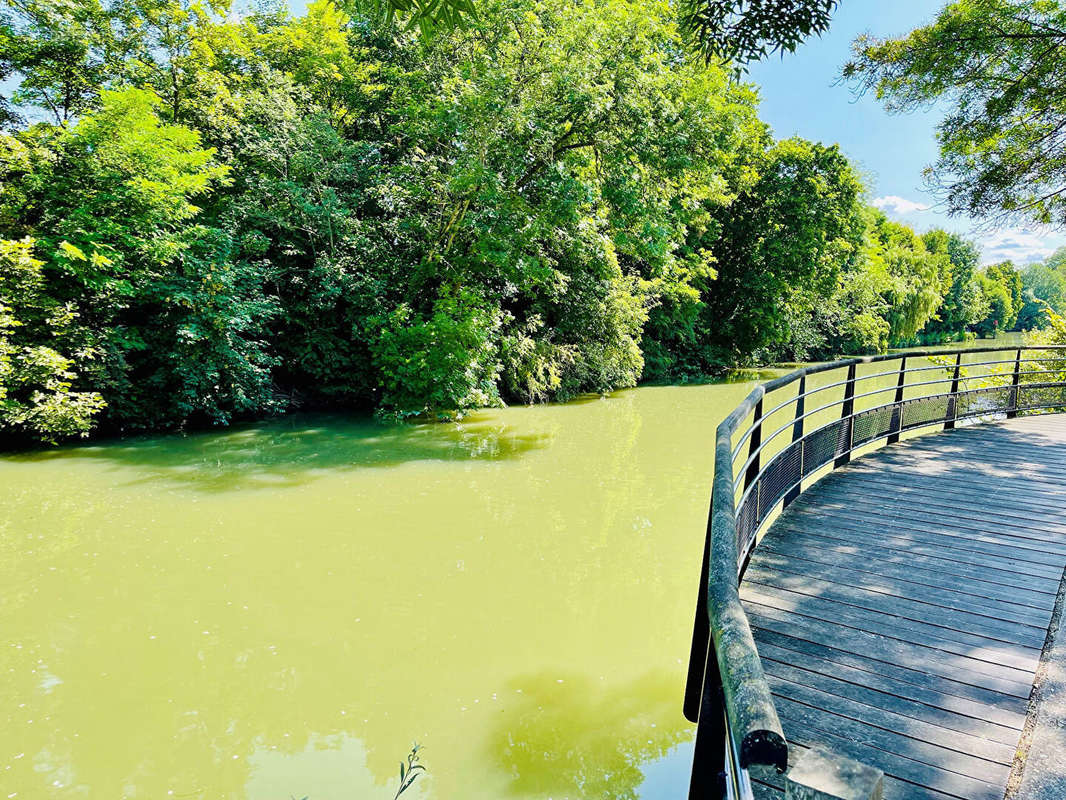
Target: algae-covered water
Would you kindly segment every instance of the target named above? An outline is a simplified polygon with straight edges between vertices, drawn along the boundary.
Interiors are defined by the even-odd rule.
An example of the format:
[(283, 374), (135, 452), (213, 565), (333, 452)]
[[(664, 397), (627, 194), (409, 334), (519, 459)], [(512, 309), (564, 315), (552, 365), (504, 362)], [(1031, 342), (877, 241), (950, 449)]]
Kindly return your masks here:
[(225, 432), (113, 442), (0, 458), (0, 797), (22, 798), (392, 799), (399, 784), (399, 763), (417, 740), (427, 771), (403, 797), (440, 799), (668, 797), (685, 787), (692, 730), (680, 710), (711, 470), (713, 429), (751, 384), (643, 388), (577, 403), (481, 412), (458, 424), (391, 427), (333, 417), (299, 417)]
[(574, 403), (481, 412), (458, 424), (390, 426), (335, 417), (299, 417), (221, 432), (112, 442), (0, 457), (0, 798), (194, 798), (198, 800), (392, 800), (399, 785), (399, 765), (417, 740), (426, 771), (402, 800), (613, 799), (682, 797), (687, 783), (693, 729), (680, 711), (710, 485), (714, 428), (753, 385), (748, 382), (644, 388)]

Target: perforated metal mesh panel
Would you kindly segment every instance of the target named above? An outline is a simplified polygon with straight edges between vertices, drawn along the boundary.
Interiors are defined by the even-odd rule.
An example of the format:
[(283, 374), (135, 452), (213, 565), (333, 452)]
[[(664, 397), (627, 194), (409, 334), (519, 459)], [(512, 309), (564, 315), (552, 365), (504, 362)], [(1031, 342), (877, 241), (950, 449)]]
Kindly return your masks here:
[(892, 431), (894, 426), (894, 417), (899, 412), (896, 403), (886, 406), (861, 412), (854, 417), (853, 428), (853, 446), (857, 446), (886, 435)]
[(957, 398), (956, 418), (964, 418), (996, 414), (1011, 410), (1012, 386), (999, 386), (997, 387), (986, 387), (960, 392)]
[(1034, 408), (1046, 408), (1066, 406), (1066, 386), (1050, 386), (1042, 385), (1032, 386), (1023, 384), (1018, 387), (1018, 409), (1022, 410)]
[(803, 441), (791, 444), (778, 454), (765, 469), (762, 475), (759, 510), (759, 522), (761, 523), (778, 502), (793, 485), (799, 481), (802, 476), (801, 468)]
[(758, 504), (759, 486), (756, 484), (737, 510), (736, 515), (737, 550), (742, 560), (749, 547), (758, 525)]
[(949, 395), (936, 395), (903, 402), (902, 428), (905, 430), (910, 428), (945, 420), (948, 409)]
[(803, 441), (804, 446), (803, 455), (803, 473), (805, 477), (835, 458), (850, 450), (851, 417), (827, 425), (807, 435)]

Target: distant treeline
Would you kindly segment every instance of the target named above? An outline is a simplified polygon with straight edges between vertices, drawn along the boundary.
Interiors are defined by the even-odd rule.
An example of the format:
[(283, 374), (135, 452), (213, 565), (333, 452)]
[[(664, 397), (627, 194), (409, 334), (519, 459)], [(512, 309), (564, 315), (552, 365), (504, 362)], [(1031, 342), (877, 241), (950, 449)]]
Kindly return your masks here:
[(1066, 292), (1061, 266), (1030, 267), (1023, 276), (1008, 263), (981, 269), (974, 245), (942, 230), (918, 234), (867, 205), (861, 178), (838, 149), (798, 139), (775, 141), (757, 115), (757, 92), (685, 49), (669, 4), (627, 0), (499, 0), (483, 3), (465, 28), (424, 39), (353, 5), (317, 0), (298, 18), (278, 9), (231, 15), (225, 3), (73, 0), (64, 4), (21, 2), (0, 13), (0, 77), (13, 87), (0, 103), (0, 314), (0, 434), (44, 440), (104, 431), (158, 430), (252, 418), (296, 408), (357, 407), (392, 415), (443, 414), (479, 406), (553, 399), (655, 381), (692, 379), (746, 364), (883, 350), (890, 345), (951, 340), (1040, 322), (1040, 299), (1061, 309)]

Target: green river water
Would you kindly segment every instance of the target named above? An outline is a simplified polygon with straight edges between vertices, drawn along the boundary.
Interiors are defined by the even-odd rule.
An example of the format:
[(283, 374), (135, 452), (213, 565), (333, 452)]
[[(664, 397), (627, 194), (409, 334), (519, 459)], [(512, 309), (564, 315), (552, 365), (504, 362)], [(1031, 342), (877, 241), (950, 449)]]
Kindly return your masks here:
[(198, 800), (392, 800), (399, 782), (399, 763), (417, 740), (427, 769), (402, 800), (669, 798), (684, 796), (693, 730), (680, 711), (710, 483), (714, 427), (749, 391), (752, 382), (642, 388), (567, 404), (477, 412), (459, 424), (390, 426), (335, 417), (300, 416), (221, 432), (112, 442), (0, 457), (0, 798), (194, 798)]

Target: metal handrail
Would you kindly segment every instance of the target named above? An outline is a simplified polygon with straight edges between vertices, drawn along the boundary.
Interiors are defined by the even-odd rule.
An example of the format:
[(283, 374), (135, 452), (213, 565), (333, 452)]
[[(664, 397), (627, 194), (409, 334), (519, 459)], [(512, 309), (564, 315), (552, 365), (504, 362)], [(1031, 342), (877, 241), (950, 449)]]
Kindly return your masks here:
[[(767, 447), (777, 436), (794, 427), (796, 422), (807, 419), (839, 406), (841, 401), (836, 401), (798, 415), (772, 432), (769, 436), (765, 436), (757, 447), (750, 449), (748, 458), (742, 466), (740, 471), (744, 471)], [(969, 381), (986, 380), (993, 378), (1011, 378), (1009, 374), (990, 374), (975, 376), (960, 376), (956, 379), (949, 377), (936, 380), (919, 382), (907, 384), (905, 388), (910, 389), (927, 386), (941, 385), (956, 380), (960, 383)], [(881, 389), (856, 394), (851, 398), (855, 401), (892, 392), (898, 387), (886, 387)], [(1061, 374), (1061, 371), (1035, 369), (1026, 372), (1027, 375), (1050, 374)], [(734, 466), (742, 448), (738, 445), (733, 452), (732, 459)], [(950, 371), (953, 366), (942, 366), (936, 368)], [(762, 420), (769, 418), (769, 413), (764, 413)], [(886, 404), (877, 408), (887, 407), (892, 404)], [(1033, 384), (1029, 384), (1029, 388), (1036, 388)], [(805, 396), (811, 396), (811, 391)], [(909, 369), (906, 374), (911, 374)], [(749, 441), (745, 437), (744, 442)]]
[[(908, 358), (928, 358), (940, 355), (956, 355), (960, 352), (969, 353), (991, 352), (985, 348), (968, 348), (961, 350), (923, 351), (909, 352), (905, 354), (889, 354), (830, 362), (802, 368), (775, 380), (791, 379), (801, 373), (807, 375), (847, 366), (851, 363), (876, 363), (880, 361)], [(1066, 349), (1066, 345), (1017, 345), (1002, 349), (1007, 351), (1046, 350)], [(846, 379), (813, 388), (804, 392), (802, 396), (807, 397), (831, 389), (845, 386), (850, 382)], [(856, 382), (896, 375), (897, 369), (865, 375), (856, 375), (852, 382)], [(970, 368), (1015, 363), (1015, 359), (968, 363), (964, 366)], [(795, 402), (797, 398), (793, 397), (785, 400), (765, 412), (762, 416), (765, 418)], [(907, 369), (908, 374), (949, 368), (943, 364)], [(1045, 358), (1041, 359), (1026, 359), (1024, 363), (1040, 363), (1051, 362), (1062, 359)], [(734, 446), (737, 452), (750, 434), (750, 428)], [(767, 390), (775, 391), (788, 383)], [(988, 377), (1005, 373), (988, 373)], [(907, 384), (909, 388), (919, 384)]]
[[(739, 594), (739, 583), (757, 538), (777, 509), (786, 507), (829, 466), (832, 470), (849, 462), (855, 450), (883, 441), (897, 442), (902, 434), (939, 425), (951, 430), (960, 421), (1049, 410), (1066, 410), (1066, 345), (1017, 345), (1013, 346), (912, 351), (848, 359), (804, 367), (757, 386), (717, 427), (713, 486), (685, 701), (685, 717), (698, 724), (690, 798), (751, 798), (748, 767), (766, 764), (784, 772), (788, 765), (788, 747)], [(763, 421), (793, 404), (792, 419), (763, 439)], [(806, 398), (832, 388), (842, 389), (842, 398), (807, 412)], [(848, 370), (845, 379), (807, 390), (809, 376), (835, 370)], [(896, 376), (896, 385), (857, 394), (855, 388), (862, 380)], [(899, 369), (857, 376), (858, 365), (899, 360)], [(806, 420), (840, 407), (839, 417), (809, 432), (803, 431)], [(799, 382), (797, 392), (763, 413), (764, 402), (770, 395)], [(895, 392), (891, 402), (855, 411), (855, 400)], [(793, 440), (764, 461), (766, 446), (791, 427)], [(966, 364), (965, 356), (1008, 352), (1013, 358)], [(963, 369), (1013, 364), (1013, 370), (964, 376)], [(905, 398), (907, 390), (949, 384), (951, 390)], [(946, 370), (945, 378), (907, 383), (907, 377), (936, 370)], [(954, 363), (908, 366), (908, 362), (953, 356)], [(1063, 363), (1063, 370), (1035, 369), (1032, 364)], [(1059, 376), (1059, 381), (1029, 379), (1048, 375)], [(747, 444), (747, 455), (737, 470), (737, 460)], [(1023, 358), (1025, 353), (1062, 355)], [(1010, 383), (979, 384), (1009, 377)]]

